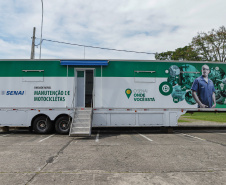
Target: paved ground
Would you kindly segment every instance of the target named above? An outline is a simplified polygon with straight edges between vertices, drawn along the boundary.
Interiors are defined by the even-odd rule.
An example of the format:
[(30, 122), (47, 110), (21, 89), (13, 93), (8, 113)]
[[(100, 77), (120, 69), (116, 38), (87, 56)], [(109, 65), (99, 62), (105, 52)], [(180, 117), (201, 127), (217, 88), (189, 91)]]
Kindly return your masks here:
[(21, 130), (12, 131), (8, 133), (0, 132), (0, 184), (27, 184), (31, 185), (38, 184), (76, 184), (83, 185), (92, 184), (109, 185), (152, 184), (187, 184), (225, 184), (226, 180), (226, 127), (221, 129), (193, 128), (180, 128), (176, 130), (171, 134), (166, 134), (159, 131), (159, 129), (146, 128), (140, 129), (101, 129), (93, 131), (92, 137), (88, 138), (73, 138), (63, 135), (49, 134), (51, 135), (37, 135)]

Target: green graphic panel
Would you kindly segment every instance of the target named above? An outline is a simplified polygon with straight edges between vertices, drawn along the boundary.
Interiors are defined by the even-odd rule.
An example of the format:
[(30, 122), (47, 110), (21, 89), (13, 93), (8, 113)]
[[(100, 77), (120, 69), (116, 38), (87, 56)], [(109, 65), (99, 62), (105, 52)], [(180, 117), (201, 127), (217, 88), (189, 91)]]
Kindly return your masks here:
[[(176, 65), (176, 63), (169, 67), (169, 71), (167, 80), (166, 82), (172, 85), (173, 89), (171, 94), (173, 99), (173, 103), (177, 103), (185, 100), (189, 105), (193, 105), (197, 104), (197, 103), (192, 96), (192, 93), (191, 88), (194, 81), (194, 80), (202, 75), (202, 72), (201, 67), (205, 64), (201, 63), (185, 63)], [(214, 84), (216, 101), (217, 105), (216, 108), (226, 108), (226, 72), (225, 74), (226, 68), (224, 71), (225, 65), (219, 63), (213, 64), (214, 63), (209, 64), (209, 63), (205, 65), (209, 65), (210, 72), (208, 76), (209, 79), (212, 80), (213, 84)], [(165, 94), (161, 92), (164, 96)]]
[(172, 85), (170, 83), (166, 82), (162, 82), (159, 87), (159, 90), (162, 95), (167, 96), (171, 94), (173, 90)]
[(181, 86), (177, 85), (173, 87), (173, 90), (171, 94), (174, 102), (177, 103), (180, 101), (183, 101), (185, 99), (185, 95), (186, 91), (182, 90)]
[(186, 102), (191, 105), (197, 104), (196, 103), (196, 102), (192, 96), (192, 91), (188, 91), (187, 93), (186, 91), (185, 98)]

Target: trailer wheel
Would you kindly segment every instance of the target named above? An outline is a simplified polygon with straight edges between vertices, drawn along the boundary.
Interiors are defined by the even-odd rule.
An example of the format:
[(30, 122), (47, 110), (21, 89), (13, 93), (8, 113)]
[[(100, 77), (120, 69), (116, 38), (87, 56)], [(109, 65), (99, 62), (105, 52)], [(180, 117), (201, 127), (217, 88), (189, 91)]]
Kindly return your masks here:
[(52, 126), (51, 121), (47, 116), (41, 116), (37, 117), (34, 121), (33, 128), (35, 133), (44, 134), (48, 133), (52, 130)]
[(55, 129), (57, 133), (62, 134), (68, 134), (70, 129), (71, 122), (71, 118), (68, 116), (62, 116), (58, 118), (55, 123)]

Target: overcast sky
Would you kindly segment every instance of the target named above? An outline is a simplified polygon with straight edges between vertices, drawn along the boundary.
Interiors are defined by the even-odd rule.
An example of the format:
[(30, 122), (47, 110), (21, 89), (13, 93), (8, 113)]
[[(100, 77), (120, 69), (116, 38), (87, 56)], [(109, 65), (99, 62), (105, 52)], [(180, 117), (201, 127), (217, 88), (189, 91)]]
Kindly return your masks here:
[[(194, 36), (199, 32), (208, 32), (213, 28), (217, 29), (222, 25), (226, 26), (226, 0), (43, 0), (44, 8), (43, 31), (43, 38), (53, 40), (93, 46), (154, 53), (172, 50), (189, 44)], [(0, 59), (28, 59), (30, 58), (33, 27), (36, 27), (36, 44), (38, 44), (41, 33), (41, 19), (42, 13), (41, 0), (0, 0)], [(84, 58), (95, 59), (154, 59), (154, 55), (128, 53), (87, 48), (81, 47), (43, 41), (42, 46), (42, 59), (53, 59), (57, 58), (72, 59)], [(35, 58), (39, 59), (40, 47), (35, 49)]]

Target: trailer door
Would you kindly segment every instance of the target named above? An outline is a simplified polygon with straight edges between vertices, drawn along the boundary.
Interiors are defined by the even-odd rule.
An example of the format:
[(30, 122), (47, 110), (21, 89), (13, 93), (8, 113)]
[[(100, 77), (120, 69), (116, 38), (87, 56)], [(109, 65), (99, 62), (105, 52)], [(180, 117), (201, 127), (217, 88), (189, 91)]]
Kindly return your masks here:
[(92, 106), (93, 96), (93, 85), (94, 79), (93, 81), (94, 75), (93, 70), (87, 69), (77, 69), (77, 98), (76, 96), (77, 102), (76, 100), (77, 107), (90, 107)]
[(77, 99), (76, 103), (77, 101), (77, 107), (85, 107), (85, 71), (77, 71), (77, 96), (76, 101)]

